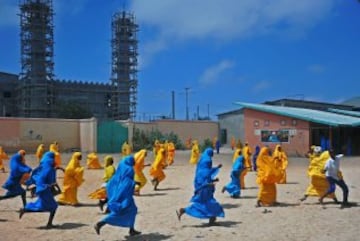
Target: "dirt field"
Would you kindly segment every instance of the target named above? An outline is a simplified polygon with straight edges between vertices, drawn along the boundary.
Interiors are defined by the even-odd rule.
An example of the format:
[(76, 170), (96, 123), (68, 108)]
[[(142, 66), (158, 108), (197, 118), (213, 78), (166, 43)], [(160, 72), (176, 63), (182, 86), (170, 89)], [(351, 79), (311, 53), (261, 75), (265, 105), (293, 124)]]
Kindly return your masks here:
[[(145, 186), (140, 197), (134, 197), (139, 210), (136, 221), (136, 229), (142, 231), (142, 235), (134, 237), (128, 237), (128, 229), (106, 225), (102, 229), (99, 237), (95, 232), (93, 226), (103, 215), (97, 206), (97, 201), (89, 199), (87, 195), (101, 185), (102, 170), (85, 170), (85, 182), (79, 189), (79, 200), (83, 205), (79, 207), (59, 206), (54, 221), (58, 228), (49, 230), (44, 229), (49, 213), (40, 213), (26, 214), (19, 220), (18, 210), (22, 206), (20, 197), (0, 201), (0, 240), (34, 240), (38, 241), (49, 240), (154, 240), (171, 240), (180, 241), (203, 240), (246, 240), (259, 241), (272, 240), (277, 241), (298, 240), (305, 241), (334, 240), (348, 241), (359, 240), (360, 209), (357, 203), (360, 198), (360, 157), (344, 158), (341, 164), (345, 179), (350, 189), (349, 201), (353, 203), (352, 208), (341, 209), (330, 200), (326, 200), (325, 205), (321, 206), (315, 197), (309, 198), (303, 203), (299, 201), (308, 185), (308, 178), (306, 174), (308, 162), (306, 158), (290, 158), (288, 172), (288, 184), (277, 185), (277, 201), (282, 204), (276, 207), (264, 208), (255, 208), (256, 198), (258, 189), (255, 180), (256, 172), (249, 172), (246, 177), (246, 189), (242, 191), (240, 199), (233, 199), (220, 191), (222, 186), (228, 182), (232, 161), (232, 151), (224, 148), (221, 154), (215, 154), (213, 159), (215, 165), (222, 163), (223, 167), (220, 172), (215, 197), (223, 206), (225, 211), (225, 218), (218, 219), (218, 226), (207, 227), (207, 220), (200, 220), (184, 215), (180, 223), (177, 218), (174, 210), (188, 205), (193, 191), (193, 176), (195, 167), (188, 165), (189, 151), (176, 151), (175, 164), (165, 170), (167, 177), (159, 186), (160, 191), (153, 191), (150, 182)], [(36, 164), (34, 155), (27, 154), (27, 161), (33, 168)], [(9, 173), (0, 173), (0, 184), (4, 183)], [(64, 165), (70, 158), (70, 154), (61, 154)], [(337, 188), (336, 192), (338, 199), (342, 200), (341, 188)], [(153, 161), (151, 152), (146, 159), (147, 164)], [(59, 171), (58, 181), (62, 186), (62, 175)], [(120, 154), (114, 154), (116, 161), (120, 158)], [(149, 178), (147, 166), (145, 173)], [(86, 160), (82, 160), (82, 164), (86, 165)], [(0, 195), (5, 192), (1, 188)], [(101, 160), (106, 155), (101, 154)], [(32, 198), (28, 197), (29, 203)]]

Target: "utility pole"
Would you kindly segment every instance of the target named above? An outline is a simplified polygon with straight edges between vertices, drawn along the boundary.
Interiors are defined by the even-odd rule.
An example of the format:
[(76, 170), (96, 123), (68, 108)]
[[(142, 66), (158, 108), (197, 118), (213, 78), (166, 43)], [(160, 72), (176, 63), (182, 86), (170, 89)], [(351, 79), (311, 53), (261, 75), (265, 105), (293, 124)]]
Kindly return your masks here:
[(188, 91), (191, 89), (188, 87), (185, 88), (186, 100), (186, 120), (189, 120), (189, 114), (188, 99)]
[(175, 91), (172, 91), (172, 119), (175, 119)]
[(210, 104), (207, 104), (208, 120), (209, 119), (210, 121)]

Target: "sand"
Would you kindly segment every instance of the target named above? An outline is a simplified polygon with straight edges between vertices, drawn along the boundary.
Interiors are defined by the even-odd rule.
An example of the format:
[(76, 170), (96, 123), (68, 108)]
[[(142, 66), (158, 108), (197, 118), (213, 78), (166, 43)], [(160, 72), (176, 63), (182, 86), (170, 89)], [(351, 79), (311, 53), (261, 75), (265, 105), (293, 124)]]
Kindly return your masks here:
[[(175, 210), (188, 205), (193, 191), (193, 177), (195, 167), (188, 164), (190, 151), (176, 151), (175, 164), (165, 170), (167, 177), (159, 186), (160, 191), (153, 191), (150, 182), (143, 188), (141, 196), (135, 198), (138, 209), (135, 228), (143, 232), (140, 236), (128, 237), (128, 229), (107, 225), (102, 228), (100, 236), (96, 234), (93, 227), (94, 223), (104, 217), (97, 205), (97, 201), (89, 199), (87, 195), (101, 185), (102, 170), (85, 170), (85, 183), (79, 188), (78, 199), (83, 205), (79, 207), (59, 206), (54, 221), (58, 228), (48, 230), (44, 228), (48, 218), (48, 213), (26, 213), (20, 221), (18, 211), (22, 205), (20, 197), (0, 201), (0, 240), (99, 240), (174, 240), (178, 241), (201, 240), (250, 240), (255, 241), (274, 240), (299, 240), (303, 241), (336, 240), (346, 241), (359, 240), (360, 230), (360, 210), (357, 203), (360, 198), (360, 192), (358, 186), (360, 182), (360, 159), (356, 157), (345, 157), (341, 165), (345, 180), (350, 189), (349, 201), (353, 203), (353, 207), (342, 209), (327, 198), (323, 206), (318, 203), (318, 198), (310, 197), (302, 203), (299, 201), (307, 187), (309, 182), (306, 172), (308, 162), (306, 158), (290, 158), (288, 172), (288, 183), (277, 186), (277, 200), (281, 205), (274, 207), (255, 207), (258, 188), (255, 182), (256, 172), (249, 172), (246, 177), (246, 189), (242, 191), (240, 199), (232, 199), (226, 194), (221, 193), (221, 189), (230, 179), (230, 171), (232, 163), (232, 150), (223, 148), (220, 154), (214, 154), (214, 165), (223, 164), (219, 176), (220, 180), (217, 184), (215, 198), (223, 205), (225, 212), (225, 218), (218, 218), (218, 225), (209, 227), (206, 220), (197, 219), (184, 215), (179, 223)], [(36, 164), (34, 155), (27, 155), (27, 161), (33, 168)], [(0, 173), (0, 184), (4, 183), (9, 173)], [(63, 164), (70, 159), (70, 153), (62, 153)], [(337, 188), (336, 193), (338, 199), (342, 200), (341, 188)], [(152, 162), (152, 153), (149, 153), (146, 163)], [(59, 171), (58, 182), (62, 185), (62, 175)], [(148, 173), (149, 167), (145, 167), (145, 175), (149, 177)], [(121, 158), (119, 154), (112, 154), (117, 159)], [(100, 154), (101, 160), (106, 154)], [(28, 195), (28, 202), (32, 200)], [(87, 164), (83, 159), (82, 164)], [(5, 190), (0, 190), (1, 195)]]

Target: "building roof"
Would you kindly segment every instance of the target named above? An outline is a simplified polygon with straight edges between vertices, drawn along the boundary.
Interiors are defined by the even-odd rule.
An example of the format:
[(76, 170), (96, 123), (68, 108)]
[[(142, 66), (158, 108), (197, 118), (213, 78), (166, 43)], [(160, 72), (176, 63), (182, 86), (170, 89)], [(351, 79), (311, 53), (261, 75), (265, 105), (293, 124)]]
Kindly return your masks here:
[(285, 106), (290, 107), (303, 108), (310, 109), (327, 111), (328, 108), (333, 108), (347, 110), (353, 110), (354, 105), (348, 105), (343, 103), (339, 104), (323, 102), (304, 100), (291, 99), (283, 98), (285, 99), (280, 99), (272, 101), (267, 101), (263, 103), (268, 105)]
[(330, 108), (329, 107), (328, 111), (340, 114), (342, 114), (355, 117), (360, 117), (360, 111), (351, 111), (338, 109)]
[(360, 107), (360, 96), (356, 96), (358, 97), (354, 97), (347, 100), (342, 103), (342, 104), (351, 105), (356, 107)]
[(218, 114), (216, 115), (219, 117), (228, 115), (241, 114), (243, 113), (243, 109), (242, 108), (238, 108), (238, 109), (225, 112)]
[(258, 104), (239, 102), (235, 102), (235, 104), (242, 106), (242, 107), (259, 111), (281, 115), (294, 118), (316, 123), (332, 126), (360, 126), (360, 118), (346, 115), (317, 110), (314, 110), (302, 108), (289, 107), (279, 106), (275, 106), (262, 104)]

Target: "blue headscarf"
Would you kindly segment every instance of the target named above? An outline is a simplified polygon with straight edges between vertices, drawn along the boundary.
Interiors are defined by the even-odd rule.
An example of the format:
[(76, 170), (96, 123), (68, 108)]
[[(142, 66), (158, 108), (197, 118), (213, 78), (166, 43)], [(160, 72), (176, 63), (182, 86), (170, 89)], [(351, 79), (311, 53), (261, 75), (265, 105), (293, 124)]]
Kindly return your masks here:
[(25, 173), (29, 173), (33, 170), (23, 162), (23, 157), (20, 153), (16, 153), (11, 157), (10, 162), (10, 174), (7, 180), (3, 186), (2, 187), (8, 190), (7, 194), (5, 195), (19, 195), (23, 193), (25, 191), (21, 186), (20, 182), (22, 177)]
[(203, 186), (213, 181), (218, 173), (219, 173), (219, 168), (213, 168), (212, 165), (212, 159), (213, 153), (214, 153), (212, 148), (207, 148), (203, 153), (197, 165), (194, 182), (194, 186), (195, 190), (197, 190)]
[(107, 185), (107, 192), (108, 200), (109, 204), (113, 202), (116, 203), (121, 202), (125, 199), (130, 195), (132, 197), (134, 190), (135, 183), (134, 180), (134, 171), (133, 167), (135, 163), (134, 156), (127, 156), (121, 160), (120, 164), (119, 164), (115, 173), (109, 181)]
[(58, 206), (51, 191), (50, 185), (56, 183), (55, 155), (55, 153), (51, 151), (44, 153), (42, 158), (38, 167), (34, 170), (30, 179), (29, 183), (36, 185), (36, 192), (38, 199), (34, 202), (28, 203), (25, 208), (29, 211), (40, 212), (46, 211), (51, 212), (55, 211)]
[(133, 167), (135, 163), (134, 156), (127, 156), (123, 159), (122, 159), (115, 173), (109, 181), (107, 185), (108, 207), (111, 212), (101, 221), (111, 225), (134, 228), (135, 219), (137, 212), (137, 208), (135, 204), (133, 196), (135, 184), (134, 179), (134, 171)]
[(36, 192), (37, 194), (42, 191), (43, 191), (48, 188), (49, 185), (56, 183), (56, 170), (54, 165), (55, 163), (55, 153), (50, 151), (45, 153), (41, 160), (40, 164), (36, 170), (34, 170), (33, 179), (35, 180), (36, 188)]

